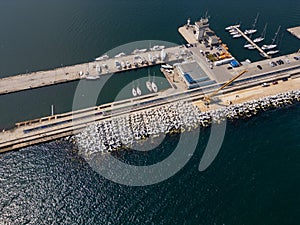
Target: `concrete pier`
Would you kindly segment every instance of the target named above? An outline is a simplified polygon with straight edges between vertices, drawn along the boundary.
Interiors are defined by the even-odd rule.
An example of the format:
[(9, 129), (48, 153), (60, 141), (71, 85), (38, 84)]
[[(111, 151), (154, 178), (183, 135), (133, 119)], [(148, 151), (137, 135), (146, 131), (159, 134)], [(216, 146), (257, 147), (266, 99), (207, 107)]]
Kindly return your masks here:
[(297, 27), (289, 28), (286, 30), (291, 33), (293, 35), (299, 39), (300, 39), (300, 26)]
[[(167, 56), (165, 61), (158, 59), (152, 63), (148, 61), (148, 54), (155, 55), (159, 54), (160, 56), (160, 51), (149, 51), (144, 53), (140, 53), (135, 55), (127, 55), (122, 57), (116, 58), (110, 58), (106, 60), (101, 61), (97, 61), (86, 63), (70, 66), (59, 68), (52, 70), (46, 71), (42, 71), (14, 76), (4, 78), (0, 79), (0, 94), (6, 94), (26, 90), (57, 84), (62, 83), (73, 81), (81, 79), (96, 79), (102, 76), (110, 74), (132, 70), (140, 68), (144, 68), (150, 66), (159, 65), (165, 63), (170, 63), (175, 62), (182, 59), (179, 46), (167, 48), (165, 50)], [(117, 69), (115, 61), (122, 62), (122, 61), (126, 62), (127, 61), (131, 63), (131, 68), (125, 68)], [(147, 61), (147, 63), (140, 64), (136, 67), (133, 65), (134, 57), (138, 57)], [(97, 65), (101, 67), (101, 73), (98, 73), (96, 70)]]

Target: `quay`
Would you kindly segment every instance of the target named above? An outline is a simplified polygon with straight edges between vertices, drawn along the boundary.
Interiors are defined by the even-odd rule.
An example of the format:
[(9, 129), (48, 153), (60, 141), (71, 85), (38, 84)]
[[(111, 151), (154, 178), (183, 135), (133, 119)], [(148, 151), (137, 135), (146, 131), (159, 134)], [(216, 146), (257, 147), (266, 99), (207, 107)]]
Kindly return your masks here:
[(299, 39), (300, 39), (300, 26), (296, 26), (298, 27), (288, 28), (287, 31), (289, 32), (293, 35)]
[[(299, 91), (300, 83), (300, 52), (273, 58), (269, 58), (255, 62), (238, 62), (220, 38), (210, 29), (207, 19), (202, 19), (193, 25), (189, 23), (177, 29), (189, 44), (165, 49), (167, 55), (166, 60), (157, 60), (154, 65), (165, 63), (172, 63), (171, 69), (160, 68), (172, 87), (166, 90), (150, 94), (67, 113), (16, 123), (14, 128), (0, 133), (0, 153), (79, 134), (87, 127), (100, 122), (111, 121), (116, 118), (128, 115), (133, 115), (148, 111), (155, 111), (174, 103), (185, 102), (193, 104), (202, 112), (208, 112), (221, 109), (233, 104), (238, 104), (290, 91)], [(129, 55), (115, 59), (115, 58), (67, 67), (50, 71), (46, 71), (0, 79), (0, 89), (2, 94), (70, 81), (83, 78), (82, 73), (91, 72), (87, 75), (96, 77), (104, 75), (134, 69), (133, 67), (120, 70), (115, 67), (115, 60), (133, 62), (135, 55)], [(96, 66), (101, 63), (106, 70), (102, 70), (101, 74), (96, 74)], [(209, 105), (203, 100), (214, 93)], [(149, 52), (138, 54), (145, 59)], [(148, 63), (137, 68), (153, 65)], [(229, 85), (225, 85), (231, 80), (235, 81)], [(222, 90), (216, 92), (222, 86)], [(159, 54), (160, 50), (154, 53)]]
[(245, 33), (240, 30), (238, 26), (234, 26), (235, 30), (243, 36), (247, 41), (249, 43), (258, 50), (263, 57), (267, 58), (271, 58), (271, 56), (270, 56), (262, 49), (248, 37)]
[[(173, 63), (183, 59), (183, 55), (185, 54), (179, 46), (167, 48), (165, 49), (166, 59), (157, 58), (154, 62), (154, 59), (152, 62), (148, 61), (148, 55), (160, 55), (161, 51), (149, 51), (141, 53), (122, 56), (123, 57), (105, 59), (101, 61), (95, 61), (61, 68), (57, 68), (53, 70), (46, 71), (42, 71), (2, 78), (0, 80), (0, 95), (32, 89), (46, 86), (78, 80), (83, 79), (97, 79), (103, 76), (126, 71), (158, 65), (165, 63)], [(121, 62), (130, 62), (130, 67), (122, 68), (116, 68), (116, 61)], [(137, 62), (136, 66), (133, 65), (135, 58), (141, 59), (142, 62)], [(101, 69), (100, 73), (96, 70), (98, 65)]]

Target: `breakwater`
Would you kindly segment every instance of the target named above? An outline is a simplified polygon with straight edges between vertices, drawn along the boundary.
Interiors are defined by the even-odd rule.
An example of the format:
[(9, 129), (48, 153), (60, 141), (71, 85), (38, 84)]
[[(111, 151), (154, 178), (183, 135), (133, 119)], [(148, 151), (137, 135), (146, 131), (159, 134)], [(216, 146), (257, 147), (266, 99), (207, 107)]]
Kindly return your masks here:
[(232, 120), (250, 117), (260, 112), (293, 104), (300, 101), (300, 90), (296, 90), (262, 98), (235, 105), (231, 105), (214, 110), (205, 112), (201, 112), (198, 107), (187, 101), (182, 101), (162, 106), (147, 110), (126, 115), (95, 123), (89, 126), (83, 131), (70, 139), (75, 141), (78, 146), (79, 154), (85, 157), (93, 157), (94, 154), (101, 153), (106, 153), (123, 148), (130, 148), (136, 144), (143, 142), (148, 138), (154, 138), (163, 135), (188, 131), (201, 127), (207, 127), (214, 123), (220, 123), (226, 120)]

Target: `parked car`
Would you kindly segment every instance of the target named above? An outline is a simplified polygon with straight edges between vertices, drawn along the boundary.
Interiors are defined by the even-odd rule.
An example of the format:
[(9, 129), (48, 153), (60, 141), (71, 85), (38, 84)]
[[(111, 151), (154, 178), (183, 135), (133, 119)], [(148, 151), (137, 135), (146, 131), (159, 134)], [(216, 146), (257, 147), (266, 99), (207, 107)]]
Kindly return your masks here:
[(264, 83), (263, 82), (262, 87), (267, 87), (271, 85), (268, 83)]
[(273, 81), (272, 83), (273, 85), (277, 85), (278, 83), (278, 81)]

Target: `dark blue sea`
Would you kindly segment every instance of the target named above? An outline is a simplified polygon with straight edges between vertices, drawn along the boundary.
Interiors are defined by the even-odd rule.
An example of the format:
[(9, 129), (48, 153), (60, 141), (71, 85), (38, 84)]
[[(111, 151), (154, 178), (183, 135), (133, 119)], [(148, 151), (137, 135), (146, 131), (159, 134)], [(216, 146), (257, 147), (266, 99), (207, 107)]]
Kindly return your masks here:
[[(0, 224), (131, 224), (254, 225), (299, 225), (300, 218), (300, 104), (261, 113), (251, 118), (228, 122), (224, 141), (219, 153), (207, 170), (199, 172), (198, 167), (211, 132), (210, 129), (201, 130), (200, 135), (194, 132), (188, 133), (191, 137), (199, 138), (197, 148), (188, 163), (176, 174), (163, 182), (147, 186), (135, 187), (117, 184), (96, 173), (78, 153), (74, 145), (64, 140), (39, 145), (0, 155)], [(185, 42), (176, 30), (190, 17), (193, 21), (205, 15), (207, 10), (210, 17), (211, 27), (229, 47), (231, 52), (241, 61), (248, 58), (253, 61), (262, 59), (256, 52), (249, 52), (243, 49), (244, 40), (233, 40), (224, 30), (226, 26), (240, 22), (244, 28), (251, 27), (257, 13), (261, 13), (256, 27), (260, 33), (267, 22), (268, 24), (267, 40), (271, 40), (280, 24), (282, 27), (279, 45), (281, 55), (291, 53), (300, 49), (300, 41), (285, 31), (287, 28), (300, 25), (300, 1), (295, 0), (279, 1), (239, 1), (233, 0), (225, 1), (191, 0), (187, 1), (99, 0), (54, 0), (50, 1), (42, 0), (0, 0), (0, 78), (22, 73), (43, 70), (90, 61), (112, 49), (130, 42), (146, 40), (160, 40), (180, 44)], [(15, 122), (49, 115), (51, 104), (55, 105), (56, 114), (71, 110), (74, 93), (78, 83), (70, 83), (0, 96), (0, 129), (12, 127)], [(179, 139), (177, 134), (165, 139), (163, 143), (153, 151), (141, 154), (123, 149), (115, 156), (124, 162), (142, 164), (149, 162), (158, 162), (169, 156)], [(103, 102), (113, 99), (117, 88), (130, 84), (132, 80), (147, 76), (147, 69), (126, 74), (115, 75), (104, 93)], [(161, 88), (167, 88), (167, 84), (161, 82)], [(151, 72), (158, 72), (158, 68), (152, 68)]]

